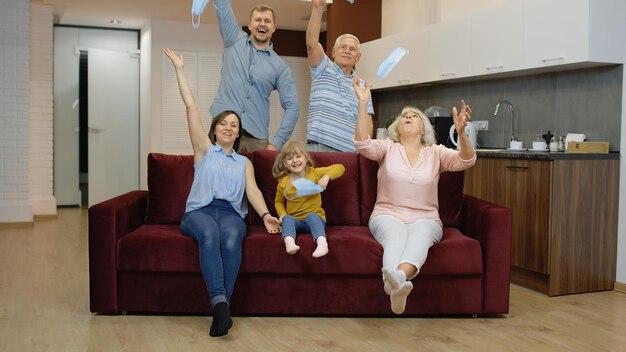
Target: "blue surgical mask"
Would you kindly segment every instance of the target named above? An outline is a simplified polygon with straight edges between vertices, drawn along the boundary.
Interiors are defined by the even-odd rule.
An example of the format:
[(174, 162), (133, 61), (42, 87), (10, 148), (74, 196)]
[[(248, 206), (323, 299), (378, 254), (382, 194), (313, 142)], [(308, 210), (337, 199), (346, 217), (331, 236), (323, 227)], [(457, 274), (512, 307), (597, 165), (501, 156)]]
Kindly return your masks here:
[[(199, 28), (200, 20), (200, 16), (209, 2), (209, 0), (193, 0), (192, 5), (191, 14), (192, 12), (192, 26), (195, 28)], [(194, 16), (197, 16), (197, 24), (194, 20)]]
[(378, 69), (377, 74), (380, 78), (385, 79), (387, 76), (395, 66), (404, 56), (408, 51), (404, 48), (400, 47), (396, 47), (390, 54), (380, 65)]
[[(293, 194), (293, 191), (288, 192), (289, 188), (285, 189), (284, 196), (289, 200), (299, 197), (306, 196), (322, 192), (323, 188), (316, 183), (312, 181), (305, 178), (302, 178), (292, 182), (293, 187), (296, 189), (295, 194)], [(292, 193), (289, 196), (288, 193)]]

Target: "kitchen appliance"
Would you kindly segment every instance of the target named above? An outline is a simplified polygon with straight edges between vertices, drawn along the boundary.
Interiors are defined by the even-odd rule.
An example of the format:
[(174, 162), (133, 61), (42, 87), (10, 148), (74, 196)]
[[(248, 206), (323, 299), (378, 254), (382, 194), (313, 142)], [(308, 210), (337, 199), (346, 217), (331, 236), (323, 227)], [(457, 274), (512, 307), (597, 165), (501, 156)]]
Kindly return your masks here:
[[(471, 144), (473, 148), (477, 148), (477, 140), (478, 128), (474, 122), (468, 122), (465, 128), (465, 133), (468, 137)], [(449, 130), (449, 137), (452, 143), (456, 147), (458, 147), (458, 140), (456, 132), (456, 129), (454, 125), (452, 125)]]
[(450, 126), (453, 126), (453, 119), (450, 111), (443, 108), (439, 106), (431, 106), (424, 110), (424, 114), (428, 117), (435, 131), (435, 136), (438, 144), (440, 144), (452, 149), (456, 148), (449, 137), (449, 132)]

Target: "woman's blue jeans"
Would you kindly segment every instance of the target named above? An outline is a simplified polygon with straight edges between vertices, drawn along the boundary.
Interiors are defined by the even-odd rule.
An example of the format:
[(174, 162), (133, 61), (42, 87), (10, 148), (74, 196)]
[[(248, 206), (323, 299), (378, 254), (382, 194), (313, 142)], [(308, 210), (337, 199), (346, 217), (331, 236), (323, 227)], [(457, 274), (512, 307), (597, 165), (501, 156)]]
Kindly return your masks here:
[(308, 213), (306, 219), (307, 220), (296, 220), (292, 215), (285, 215), (282, 220), (282, 238), (289, 236), (295, 238), (297, 233), (311, 233), (315, 244), (315, 241), (321, 236), (325, 236), (325, 221), (321, 216), (315, 213)]
[(221, 302), (228, 302), (231, 298), (241, 262), (243, 240), (247, 232), (246, 223), (234, 209), (229, 202), (221, 200), (215, 200), (208, 205), (202, 208), (185, 213), (180, 225), (181, 232), (185, 235), (194, 239), (198, 243), (200, 266), (209, 295), (211, 306)]

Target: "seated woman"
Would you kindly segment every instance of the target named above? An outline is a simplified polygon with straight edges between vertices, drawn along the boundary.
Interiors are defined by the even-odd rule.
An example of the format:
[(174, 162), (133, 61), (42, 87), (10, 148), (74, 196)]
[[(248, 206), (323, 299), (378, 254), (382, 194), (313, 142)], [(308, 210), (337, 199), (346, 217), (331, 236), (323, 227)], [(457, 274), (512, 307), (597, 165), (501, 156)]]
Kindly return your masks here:
[(441, 173), (447, 171), (458, 171), (467, 169), (476, 163), (476, 154), (464, 130), (471, 117), (471, 108), (462, 99), (460, 114), (454, 106), (453, 111), (454, 124), (459, 137), (459, 150), (453, 150), (441, 145), (436, 145), (433, 128), (428, 119), (419, 109), (412, 107), (405, 107), (389, 128), (390, 139), (381, 140), (371, 140), (368, 132), (372, 130), (372, 122), (367, 113), (367, 103), (370, 92), (369, 85), (361, 86), (356, 78), (353, 85), (359, 99), (359, 112), (354, 137), (356, 150), (367, 158), (379, 162), (377, 199), (369, 221), (369, 228), (374, 237), (383, 247), (383, 266), (382, 271), (385, 291), (390, 297), (392, 311), (397, 314), (401, 314), (405, 311), (406, 300), (413, 287), (411, 279), (415, 278), (426, 260), (429, 248), (441, 240), (443, 231), (438, 209), (438, 182)]
[(280, 223), (278, 219), (270, 215), (261, 192), (256, 184), (253, 166), (249, 159), (234, 152), (239, 141), (241, 122), (239, 116), (231, 111), (222, 112), (214, 118), (208, 134), (203, 127), (197, 107), (185, 75), (183, 58), (169, 49), (162, 49), (175, 66), (180, 93), (186, 107), (188, 126), (194, 157), (194, 178), (186, 205), (186, 210), (180, 225), (181, 232), (197, 241), (199, 248), (199, 256), (201, 269), (213, 309), (213, 319), (209, 332), (210, 336), (222, 336), (227, 334), (233, 323), (230, 314), (229, 304), (241, 262), (243, 240), (247, 232), (247, 228), (243, 219), (247, 213), (247, 205), (243, 194), (261, 217), (268, 233), (280, 233)]

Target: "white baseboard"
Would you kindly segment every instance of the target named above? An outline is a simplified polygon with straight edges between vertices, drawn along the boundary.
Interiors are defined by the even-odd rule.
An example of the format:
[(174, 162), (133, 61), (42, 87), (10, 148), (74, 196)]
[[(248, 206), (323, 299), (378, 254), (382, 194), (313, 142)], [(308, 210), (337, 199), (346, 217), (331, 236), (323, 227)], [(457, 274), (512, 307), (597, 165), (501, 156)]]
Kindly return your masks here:
[(0, 223), (26, 223), (33, 222), (33, 213), (32, 206), (28, 205), (17, 206), (13, 205), (0, 205)]

